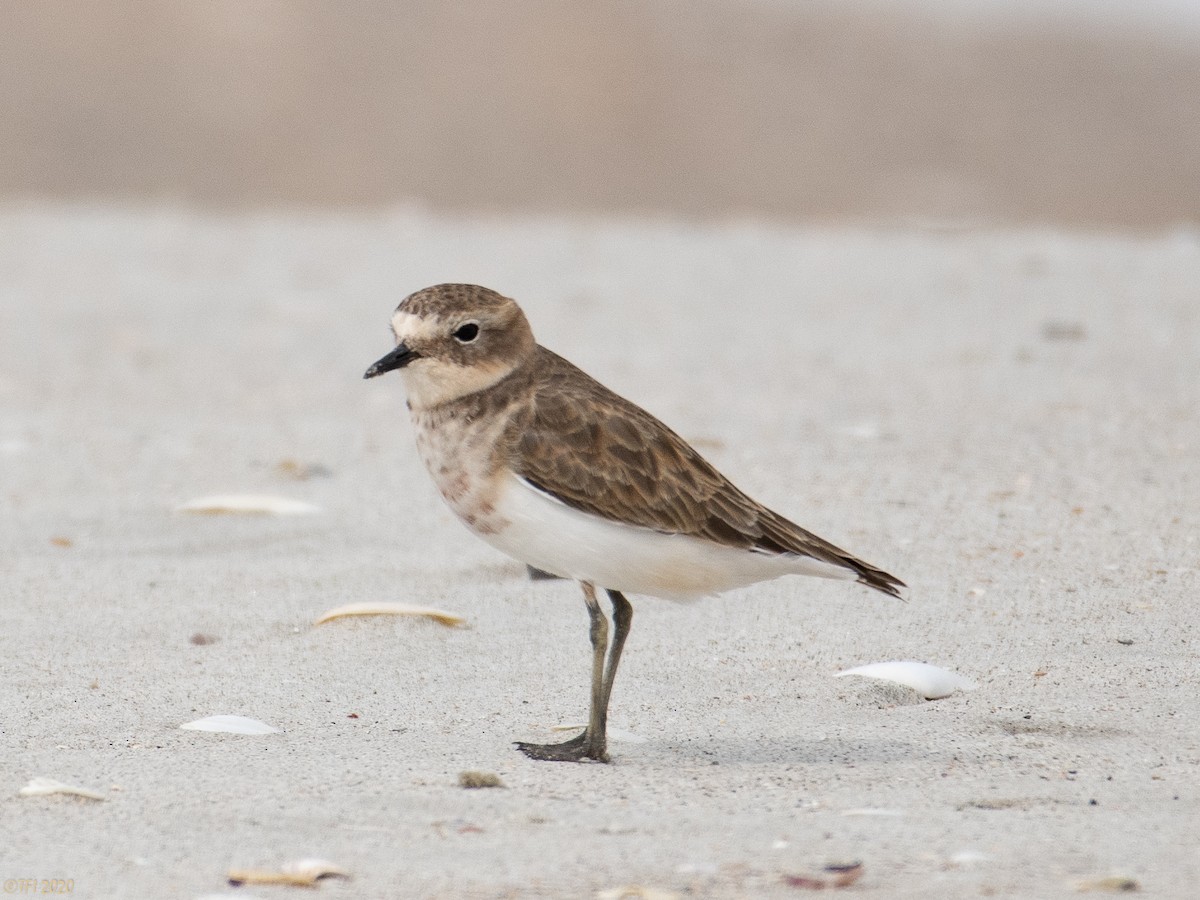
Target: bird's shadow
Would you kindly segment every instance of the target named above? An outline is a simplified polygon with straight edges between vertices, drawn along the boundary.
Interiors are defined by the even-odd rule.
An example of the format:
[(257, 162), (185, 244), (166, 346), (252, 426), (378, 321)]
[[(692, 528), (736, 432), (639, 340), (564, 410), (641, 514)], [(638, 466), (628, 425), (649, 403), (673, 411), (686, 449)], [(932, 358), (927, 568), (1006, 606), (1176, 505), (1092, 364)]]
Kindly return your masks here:
[(844, 768), (848, 766), (919, 761), (933, 762), (949, 756), (922, 744), (890, 739), (807, 738), (788, 735), (748, 735), (725, 735), (683, 740), (666, 740), (638, 748), (640, 753), (684, 766), (726, 765), (741, 766), (793, 764), (814, 767)]

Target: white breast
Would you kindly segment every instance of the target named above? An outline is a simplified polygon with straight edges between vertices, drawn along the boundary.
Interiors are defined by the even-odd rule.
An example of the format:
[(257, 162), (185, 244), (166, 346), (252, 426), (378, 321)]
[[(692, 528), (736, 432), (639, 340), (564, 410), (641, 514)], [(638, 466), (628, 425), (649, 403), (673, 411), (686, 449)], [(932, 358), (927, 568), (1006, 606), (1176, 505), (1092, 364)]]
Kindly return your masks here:
[(762, 553), (723, 546), (702, 539), (616, 523), (570, 507), (512, 474), (500, 480), (494, 502), (497, 518), (504, 526), (490, 531), (472, 529), (489, 544), (521, 561), (557, 575), (591, 582), (599, 587), (678, 600), (692, 599), (792, 573), (853, 580), (857, 574), (843, 567), (796, 555)]

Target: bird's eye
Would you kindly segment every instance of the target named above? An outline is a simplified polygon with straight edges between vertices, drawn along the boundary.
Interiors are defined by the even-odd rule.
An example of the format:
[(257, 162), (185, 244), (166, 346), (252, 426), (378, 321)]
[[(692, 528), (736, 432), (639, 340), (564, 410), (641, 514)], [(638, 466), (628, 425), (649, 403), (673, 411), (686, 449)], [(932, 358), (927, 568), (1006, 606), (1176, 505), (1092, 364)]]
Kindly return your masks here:
[(479, 333), (479, 325), (474, 322), (468, 322), (458, 327), (453, 333), (453, 337), (461, 343), (471, 343), (476, 339)]

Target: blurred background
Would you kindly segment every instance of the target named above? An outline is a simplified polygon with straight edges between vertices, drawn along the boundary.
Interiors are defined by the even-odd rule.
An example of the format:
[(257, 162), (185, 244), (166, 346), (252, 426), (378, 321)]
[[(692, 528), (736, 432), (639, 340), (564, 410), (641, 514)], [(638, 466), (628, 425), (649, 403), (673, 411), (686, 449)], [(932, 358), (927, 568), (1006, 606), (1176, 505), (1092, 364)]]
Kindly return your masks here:
[(992, 0), (809, 2), (802, 0), (711, 0), (566, 3), (561, 0), (350, 2), (327, 0), (101, 0), (85, 3), (3, 0), (0, 41), (0, 202), (66, 200), (182, 203), (203, 208), (425, 206), (485, 213), (629, 214), (709, 220), (744, 217), (783, 221), (1044, 225), (1127, 231), (1157, 230), (1200, 221), (1200, 6), (1193, 0)]

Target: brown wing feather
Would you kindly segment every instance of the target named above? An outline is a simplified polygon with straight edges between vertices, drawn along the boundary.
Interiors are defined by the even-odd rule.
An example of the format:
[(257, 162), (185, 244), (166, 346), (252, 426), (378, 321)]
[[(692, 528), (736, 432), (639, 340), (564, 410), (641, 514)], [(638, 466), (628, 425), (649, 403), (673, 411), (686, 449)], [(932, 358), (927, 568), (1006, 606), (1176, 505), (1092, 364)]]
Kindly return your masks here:
[(896, 597), (903, 583), (889, 574), (858, 559), (764, 507), (740, 491), (680, 437), (648, 413), (608, 389), (556, 354), (540, 346), (529, 370), (536, 373), (531, 407), (513, 421), (507, 442), (515, 451), (510, 462), (521, 477), (572, 507), (599, 516), (665, 532), (691, 535), (746, 550), (803, 555), (854, 570), (860, 582)]

